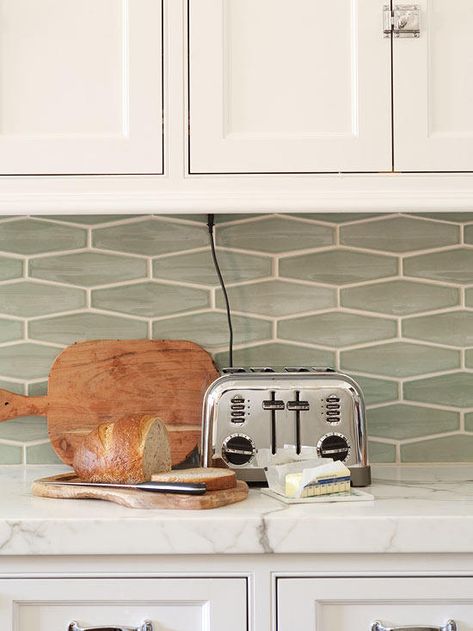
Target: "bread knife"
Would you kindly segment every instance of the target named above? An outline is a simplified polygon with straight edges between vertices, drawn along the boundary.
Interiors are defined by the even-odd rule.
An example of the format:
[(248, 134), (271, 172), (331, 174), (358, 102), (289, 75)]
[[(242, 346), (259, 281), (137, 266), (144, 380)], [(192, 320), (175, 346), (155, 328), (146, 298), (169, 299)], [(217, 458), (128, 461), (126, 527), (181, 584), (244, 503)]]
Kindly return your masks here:
[(83, 481), (76, 482), (72, 481), (44, 481), (41, 483), (49, 485), (66, 486), (110, 488), (125, 489), (133, 489), (151, 492), (199, 495), (203, 495), (206, 491), (206, 483), (200, 483), (163, 482), (152, 481), (134, 484), (106, 483), (83, 482)]

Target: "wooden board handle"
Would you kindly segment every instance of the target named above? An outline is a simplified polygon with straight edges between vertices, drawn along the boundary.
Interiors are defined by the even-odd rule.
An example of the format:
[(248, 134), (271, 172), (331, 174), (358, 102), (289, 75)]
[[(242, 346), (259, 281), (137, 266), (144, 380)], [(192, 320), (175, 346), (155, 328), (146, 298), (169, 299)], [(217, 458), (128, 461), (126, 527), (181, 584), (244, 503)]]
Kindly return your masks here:
[(42, 396), (30, 397), (10, 392), (6, 390), (0, 389), (0, 421), (4, 421), (23, 416), (47, 416), (48, 402), (47, 396)]

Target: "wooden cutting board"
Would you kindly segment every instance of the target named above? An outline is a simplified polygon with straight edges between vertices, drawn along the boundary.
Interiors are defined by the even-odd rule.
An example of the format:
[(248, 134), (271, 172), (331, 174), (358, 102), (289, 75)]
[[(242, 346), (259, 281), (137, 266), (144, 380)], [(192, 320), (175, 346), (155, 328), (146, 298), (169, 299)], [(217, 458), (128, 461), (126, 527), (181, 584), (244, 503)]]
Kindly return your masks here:
[(210, 491), (200, 496), (157, 493), (131, 489), (111, 489), (87, 487), (53, 486), (45, 484), (46, 481), (79, 481), (73, 472), (36, 480), (32, 486), (32, 493), (36, 496), (63, 499), (99, 499), (113, 502), (130, 508), (149, 509), (175, 509), (194, 510), (211, 509), (242, 501), (248, 496), (248, 487), (246, 483), (238, 480), (235, 488), (216, 491)]
[(114, 421), (123, 416), (150, 414), (160, 416), (169, 429), (173, 465), (181, 462), (199, 444), (203, 396), (207, 387), (219, 374), (209, 354), (197, 344), (180, 340), (101, 340), (77, 343), (67, 348), (56, 358), (49, 375), (48, 394), (42, 397), (27, 397), (0, 389), (0, 421), (31, 415), (47, 416), (49, 436), (54, 449), (63, 462), (71, 465), (76, 447), (85, 435), (101, 423)]

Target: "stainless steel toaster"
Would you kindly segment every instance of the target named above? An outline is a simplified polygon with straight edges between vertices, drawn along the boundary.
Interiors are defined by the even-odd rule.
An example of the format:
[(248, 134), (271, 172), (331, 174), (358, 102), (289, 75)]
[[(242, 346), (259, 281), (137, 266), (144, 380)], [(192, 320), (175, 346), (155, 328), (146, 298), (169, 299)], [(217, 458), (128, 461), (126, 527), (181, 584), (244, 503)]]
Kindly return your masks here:
[(363, 395), (360, 387), (353, 379), (330, 368), (296, 367), (275, 368), (271, 367), (224, 369), (222, 376), (211, 384), (204, 397), (201, 463), (204, 467), (213, 466), (222, 458), (240, 479), (257, 482), (265, 480), (264, 471), (258, 466), (256, 455), (260, 448), (270, 449), (272, 453), (289, 445), (295, 447), (297, 453), (305, 446), (316, 447), (318, 456), (341, 460), (351, 469), (352, 486), (368, 486), (371, 481), (370, 468), (368, 462), (365, 411)]

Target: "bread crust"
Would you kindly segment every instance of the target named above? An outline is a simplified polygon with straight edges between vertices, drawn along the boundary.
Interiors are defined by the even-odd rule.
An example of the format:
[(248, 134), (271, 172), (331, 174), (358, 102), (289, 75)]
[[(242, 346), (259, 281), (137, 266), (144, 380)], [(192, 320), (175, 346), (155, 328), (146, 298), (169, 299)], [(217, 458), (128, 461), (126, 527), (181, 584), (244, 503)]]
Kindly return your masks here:
[[(91, 482), (120, 483), (131, 484), (150, 480), (152, 474), (171, 470), (171, 458), (168, 434), (165, 425), (158, 417), (149, 415), (126, 416), (115, 422), (100, 425), (86, 436), (84, 440), (74, 454), (73, 467), (80, 479)], [(152, 460), (149, 459), (149, 453), (154, 454)]]
[(235, 472), (224, 468), (191, 468), (189, 469), (180, 469), (165, 473), (153, 474), (152, 478), (154, 481), (169, 482), (198, 483), (205, 483), (208, 491), (214, 491), (235, 488), (237, 484)]

